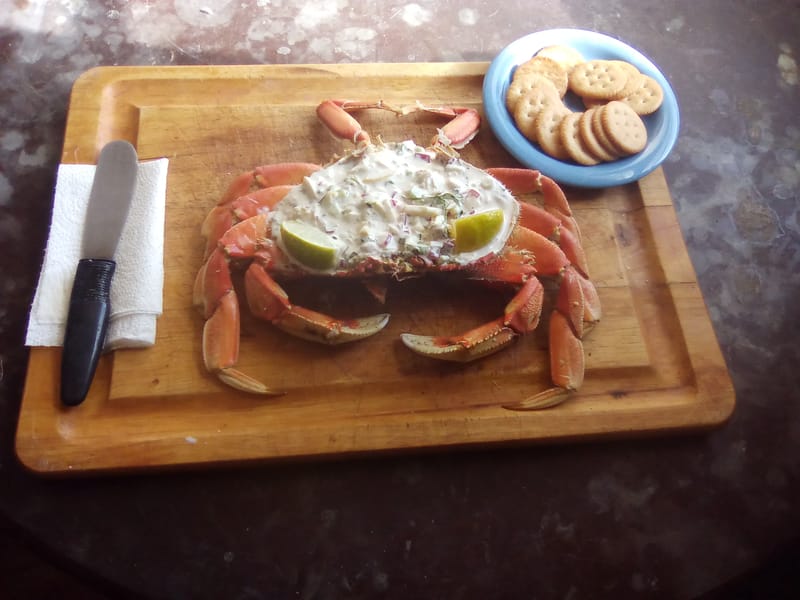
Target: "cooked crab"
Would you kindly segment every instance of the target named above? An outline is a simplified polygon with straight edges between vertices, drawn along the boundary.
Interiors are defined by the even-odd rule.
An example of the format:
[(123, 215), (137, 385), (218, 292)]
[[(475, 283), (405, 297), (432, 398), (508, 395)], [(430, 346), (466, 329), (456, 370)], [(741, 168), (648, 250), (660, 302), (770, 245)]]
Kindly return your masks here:
[[(204, 312), (203, 352), (206, 368), (235, 389), (258, 393), (280, 393), (238, 370), (240, 304), (231, 277), (231, 265), (246, 267), (244, 278), (247, 305), (254, 315), (297, 337), (327, 344), (351, 342), (379, 333), (388, 322), (388, 314), (341, 320), (294, 304), (279, 284), (280, 279), (310, 275), (363, 279), (378, 299), (385, 295), (385, 282), (435, 272), (457, 272), (474, 279), (494, 281), (514, 286), (516, 292), (499, 318), (451, 337), (403, 333), (402, 342), (415, 353), (443, 360), (470, 361), (498, 351), (538, 326), (545, 291), (538, 277), (554, 277), (560, 289), (549, 324), (552, 388), (536, 392), (513, 408), (537, 408), (558, 403), (582, 384), (584, 369), (582, 338), (586, 326), (600, 319), (600, 301), (588, 274), (580, 233), (565, 196), (556, 183), (534, 170), (502, 168), (483, 170), (459, 158), (457, 152), (478, 132), (480, 117), (473, 109), (432, 108), (418, 104), (409, 108), (395, 108), (382, 102), (364, 103), (327, 100), (317, 107), (318, 118), (337, 136), (354, 142), (355, 149), (325, 167), (304, 162), (262, 166), (237, 177), (204, 222), (207, 255), (195, 281), (194, 299)], [(426, 149), (409, 140), (391, 143), (373, 140), (348, 111), (377, 108), (404, 114), (421, 109), (451, 118)], [(517, 200), (513, 194), (542, 193), (543, 206)]]

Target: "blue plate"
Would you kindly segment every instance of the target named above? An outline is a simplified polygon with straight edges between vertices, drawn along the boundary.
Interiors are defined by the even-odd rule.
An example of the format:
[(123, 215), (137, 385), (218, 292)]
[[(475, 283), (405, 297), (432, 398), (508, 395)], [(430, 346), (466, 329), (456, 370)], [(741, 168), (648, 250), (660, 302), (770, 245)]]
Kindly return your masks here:
[[(555, 29), (530, 34), (511, 43), (493, 60), (484, 79), (483, 88), (484, 111), (492, 129), (504, 147), (525, 166), (539, 170), (559, 182), (582, 187), (597, 188), (625, 184), (639, 179), (659, 166), (669, 154), (677, 139), (680, 119), (677, 99), (669, 83), (657, 67), (641, 53), (617, 39), (591, 31), (575, 29)], [(516, 67), (530, 58), (544, 46), (562, 44), (574, 47), (587, 59), (621, 59), (633, 64), (643, 73), (652, 77), (661, 85), (665, 96), (662, 105), (654, 114), (643, 117), (648, 133), (648, 144), (643, 151), (634, 156), (594, 166), (583, 166), (554, 159), (541, 151), (520, 133), (505, 105), (505, 96)], [(583, 107), (579, 99), (568, 93), (565, 101), (573, 110), (582, 111)]]

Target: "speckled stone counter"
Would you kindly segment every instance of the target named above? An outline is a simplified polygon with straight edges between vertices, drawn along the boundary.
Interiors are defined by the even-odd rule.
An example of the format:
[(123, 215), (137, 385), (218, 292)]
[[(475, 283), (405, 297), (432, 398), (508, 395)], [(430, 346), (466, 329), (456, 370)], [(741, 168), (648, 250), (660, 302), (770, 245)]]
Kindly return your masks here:
[[(9, 3), (0, 20), (0, 515), (89, 581), (151, 597), (180, 598), (550, 598), (693, 597), (716, 588), (779, 555), (800, 537), (800, 374), (800, 309), (800, 145), (798, 72), (800, 5), (780, 0), (638, 2), (634, 0), (378, 3), (367, 0), (194, 2), (96, 2), (33, 0)], [(14, 458), (13, 439), (26, 367), (25, 324), (43, 254), (71, 84), (83, 71), (97, 65), (156, 65), (489, 60), (508, 43), (530, 32), (561, 26), (583, 27), (619, 37), (649, 55), (670, 79), (682, 106), (680, 141), (664, 166), (685, 237), (737, 394), (737, 409), (728, 424), (707, 434), (631, 441), (449, 453), (185, 473), (48, 482), (26, 473)]]

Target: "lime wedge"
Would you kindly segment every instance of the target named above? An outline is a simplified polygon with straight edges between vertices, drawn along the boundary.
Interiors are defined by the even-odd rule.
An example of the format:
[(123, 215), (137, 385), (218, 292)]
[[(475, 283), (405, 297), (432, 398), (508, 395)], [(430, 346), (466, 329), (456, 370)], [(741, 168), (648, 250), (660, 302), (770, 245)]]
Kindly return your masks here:
[(284, 221), (281, 225), (281, 235), (285, 248), (292, 257), (302, 264), (313, 269), (322, 270), (331, 269), (336, 263), (337, 249), (331, 238), (324, 232), (313, 226), (301, 221)]
[(456, 252), (470, 252), (484, 247), (500, 232), (504, 219), (503, 211), (499, 208), (455, 219), (453, 226)]

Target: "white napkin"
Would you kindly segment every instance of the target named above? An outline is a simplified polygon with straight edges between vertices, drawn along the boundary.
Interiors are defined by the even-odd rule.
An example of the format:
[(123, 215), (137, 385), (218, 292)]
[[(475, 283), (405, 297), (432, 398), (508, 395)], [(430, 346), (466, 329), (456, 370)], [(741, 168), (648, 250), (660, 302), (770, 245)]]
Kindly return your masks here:
[[(116, 268), (111, 287), (111, 311), (105, 346), (105, 351), (127, 347), (145, 347), (155, 344), (156, 320), (162, 311), (164, 220), (168, 158), (139, 163), (136, 191), (115, 255)], [(58, 170), (52, 219), (44, 261), (30, 315), (26, 340), (28, 346), (62, 346), (71, 290), (77, 264), (81, 254), (84, 221), (95, 170), (95, 165), (71, 165), (61, 164)]]

